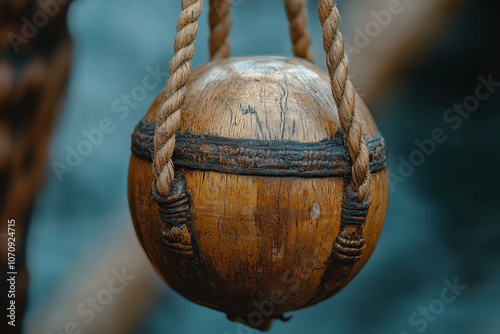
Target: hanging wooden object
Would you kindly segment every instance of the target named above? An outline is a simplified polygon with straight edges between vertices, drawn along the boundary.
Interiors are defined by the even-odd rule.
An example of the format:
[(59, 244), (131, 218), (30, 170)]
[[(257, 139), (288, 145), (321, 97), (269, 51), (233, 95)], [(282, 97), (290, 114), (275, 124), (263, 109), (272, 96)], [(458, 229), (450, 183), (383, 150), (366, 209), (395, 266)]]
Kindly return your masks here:
[(129, 203), (138, 238), (156, 270), (173, 289), (194, 302), (226, 313), (230, 319), (261, 330), (269, 329), (272, 319), (284, 319), (284, 313), (312, 305), (332, 296), (348, 284), (362, 268), (373, 252), (382, 229), (388, 201), (388, 180), (385, 144), (369, 112), (348, 79), (348, 62), (345, 56), (342, 35), (338, 32), (339, 16), (333, 0), (318, 1), (318, 12), (322, 24), (329, 76), (303, 58), (312, 60), (305, 20), (305, 0), (286, 1), (296, 58), (272, 57), (226, 58), (229, 54), (230, 1), (210, 1), (211, 51), (212, 61), (192, 71), (190, 61), (194, 54), (194, 41), (203, 1), (184, 0), (167, 87), (134, 130), (129, 175)]

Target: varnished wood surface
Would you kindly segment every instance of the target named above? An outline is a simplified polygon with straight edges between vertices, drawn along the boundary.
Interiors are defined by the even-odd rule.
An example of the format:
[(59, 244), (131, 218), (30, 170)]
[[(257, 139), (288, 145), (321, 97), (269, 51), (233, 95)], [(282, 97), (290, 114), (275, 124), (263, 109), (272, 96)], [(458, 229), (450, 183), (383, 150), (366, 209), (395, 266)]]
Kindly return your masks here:
[[(209, 134), (230, 138), (273, 140), (286, 140), (302, 142), (318, 142), (330, 137), (336, 133), (338, 124), (338, 112), (331, 93), (329, 78), (327, 74), (306, 61), (274, 56), (276, 57), (261, 57), (239, 58), (237, 62), (232, 59), (224, 59), (195, 69), (188, 84), (188, 91), (183, 109), (181, 133), (187, 130), (200, 134)], [(370, 114), (362, 100), (358, 98), (358, 106), (367, 122), (367, 138), (375, 136), (378, 131)], [(146, 119), (154, 124), (155, 112), (147, 114)]]
[[(246, 317), (256, 311), (255, 303), (272, 302), (273, 311), (269, 318), (280, 317), (282, 313), (305, 307), (320, 301), (343, 288), (362, 268), (373, 252), (381, 232), (385, 217), (388, 197), (388, 171), (383, 170), (374, 175), (371, 191), (372, 203), (369, 210), (364, 235), (365, 241), (359, 261), (349, 264), (349, 274), (341, 280), (328, 281), (324, 279), (339, 230), (345, 179), (335, 177), (307, 178), (296, 177), (237, 175), (204, 170), (176, 169), (176, 173), (184, 178), (190, 199), (189, 221), (185, 223), (194, 244), (194, 255), (178, 255), (165, 248), (160, 237), (161, 221), (158, 214), (158, 207), (151, 194), (153, 179), (151, 161), (132, 155), (129, 173), (129, 203), (137, 235), (147, 254), (157, 271), (171, 287), (192, 301), (225, 312), (233, 318), (240, 316), (246, 321)], [(193, 71), (186, 102), (182, 110), (183, 118), (181, 133), (188, 131), (202, 135), (208, 134), (227, 138), (308, 142), (317, 142), (335, 136), (338, 126), (338, 115), (330, 91), (328, 76), (308, 63), (299, 60), (276, 57), (261, 57), (223, 60), (207, 64)], [(359, 106), (365, 118), (369, 138), (377, 135), (378, 131), (367, 109), (359, 98)], [(152, 123), (161, 101), (160, 97), (153, 104), (145, 119)]]

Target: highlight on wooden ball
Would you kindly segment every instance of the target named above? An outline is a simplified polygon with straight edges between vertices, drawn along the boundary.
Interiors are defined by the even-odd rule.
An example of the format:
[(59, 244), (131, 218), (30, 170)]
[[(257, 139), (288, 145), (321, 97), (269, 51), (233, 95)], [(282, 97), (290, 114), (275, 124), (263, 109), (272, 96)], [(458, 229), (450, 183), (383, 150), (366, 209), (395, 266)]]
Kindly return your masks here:
[(149, 259), (158, 273), (170, 287), (191, 301), (225, 313), (229, 319), (263, 331), (269, 329), (273, 319), (289, 320), (284, 313), (311, 306), (336, 294), (356, 276), (373, 253), (383, 227), (388, 201), (388, 179), (385, 143), (369, 112), (348, 78), (348, 64), (338, 26), (340, 17), (333, 0), (318, 1), (318, 13), (322, 26), (328, 74), (314, 66), (305, 19), (295, 19), (306, 15), (305, 1), (285, 1), (295, 58), (272, 56), (229, 58), (230, 0), (210, 0), (210, 45), (211, 61), (193, 70), (190, 62), (195, 52), (194, 43), (203, 6), (201, 0), (183, 0), (175, 47), (167, 86), (137, 126), (132, 136), (132, 154), (129, 173), (129, 203), (137, 236)]

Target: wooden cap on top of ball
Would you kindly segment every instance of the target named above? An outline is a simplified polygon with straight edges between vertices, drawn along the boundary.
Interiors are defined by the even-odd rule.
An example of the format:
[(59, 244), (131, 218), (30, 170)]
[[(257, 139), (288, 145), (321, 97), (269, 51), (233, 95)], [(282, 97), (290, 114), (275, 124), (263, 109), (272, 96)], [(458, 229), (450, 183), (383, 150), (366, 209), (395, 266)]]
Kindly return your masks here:
[(285, 0), (296, 58), (270, 57), (229, 58), (230, 45), (227, 37), (231, 24), (229, 0), (210, 0), (210, 50), (212, 61), (191, 71), (198, 20), (203, 8), (201, 0), (183, 0), (169, 79), (165, 90), (156, 100), (133, 134), (129, 179), (129, 203), (137, 235), (152, 264), (168, 285), (191, 301), (226, 313), (230, 319), (261, 330), (268, 330), (273, 319), (287, 320), (284, 313), (310, 306), (334, 295), (350, 282), (362, 268), (373, 252), (382, 229), (388, 203), (388, 180), (385, 144), (369, 112), (348, 79), (348, 63), (344, 50), (343, 38), (338, 29), (340, 17), (333, 0), (318, 1), (318, 12), (322, 26), (329, 75), (312, 65), (306, 22), (305, 0)]

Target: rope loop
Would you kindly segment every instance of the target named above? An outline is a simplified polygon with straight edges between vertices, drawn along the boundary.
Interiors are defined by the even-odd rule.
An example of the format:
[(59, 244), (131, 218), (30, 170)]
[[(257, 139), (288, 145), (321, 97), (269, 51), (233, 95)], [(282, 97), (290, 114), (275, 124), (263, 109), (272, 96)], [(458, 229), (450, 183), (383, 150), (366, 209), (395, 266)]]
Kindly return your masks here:
[[(318, 0), (318, 15), (323, 29), (323, 43), (326, 54), (326, 61), (331, 81), (332, 95), (338, 107), (340, 126), (339, 130), (342, 135), (352, 163), (351, 177), (348, 188), (359, 203), (368, 202), (371, 179), (369, 167), (369, 152), (365, 137), (365, 124), (360, 111), (356, 107), (356, 91), (348, 76), (349, 64), (344, 47), (344, 39), (339, 30), (340, 16), (334, 0)], [(153, 171), (156, 177), (155, 187), (160, 195), (166, 197), (170, 195), (174, 178), (174, 166), (172, 160), (175, 144), (175, 134), (181, 123), (181, 110), (186, 94), (186, 85), (191, 75), (191, 62), (195, 52), (194, 42), (198, 31), (198, 21), (203, 8), (203, 0), (181, 0), (182, 10), (178, 22), (174, 48), (175, 53), (170, 64), (168, 81), (165, 90), (164, 100), (156, 119), (157, 126), (154, 139), (155, 153)], [(209, 20), (210, 28), (210, 55), (212, 60), (227, 58), (230, 54), (230, 43), (228, 37), (231, 25), (231, 0), (209, 0), (210, 6)], [(307, 15), (306, 0), (285, 0), (287, 15), (290, 21), (290, 33), (293, 44), (294, 54), (298, 57), (313, 61), (313, 56), (310, 46), (310, 37), (307, 31)]]

